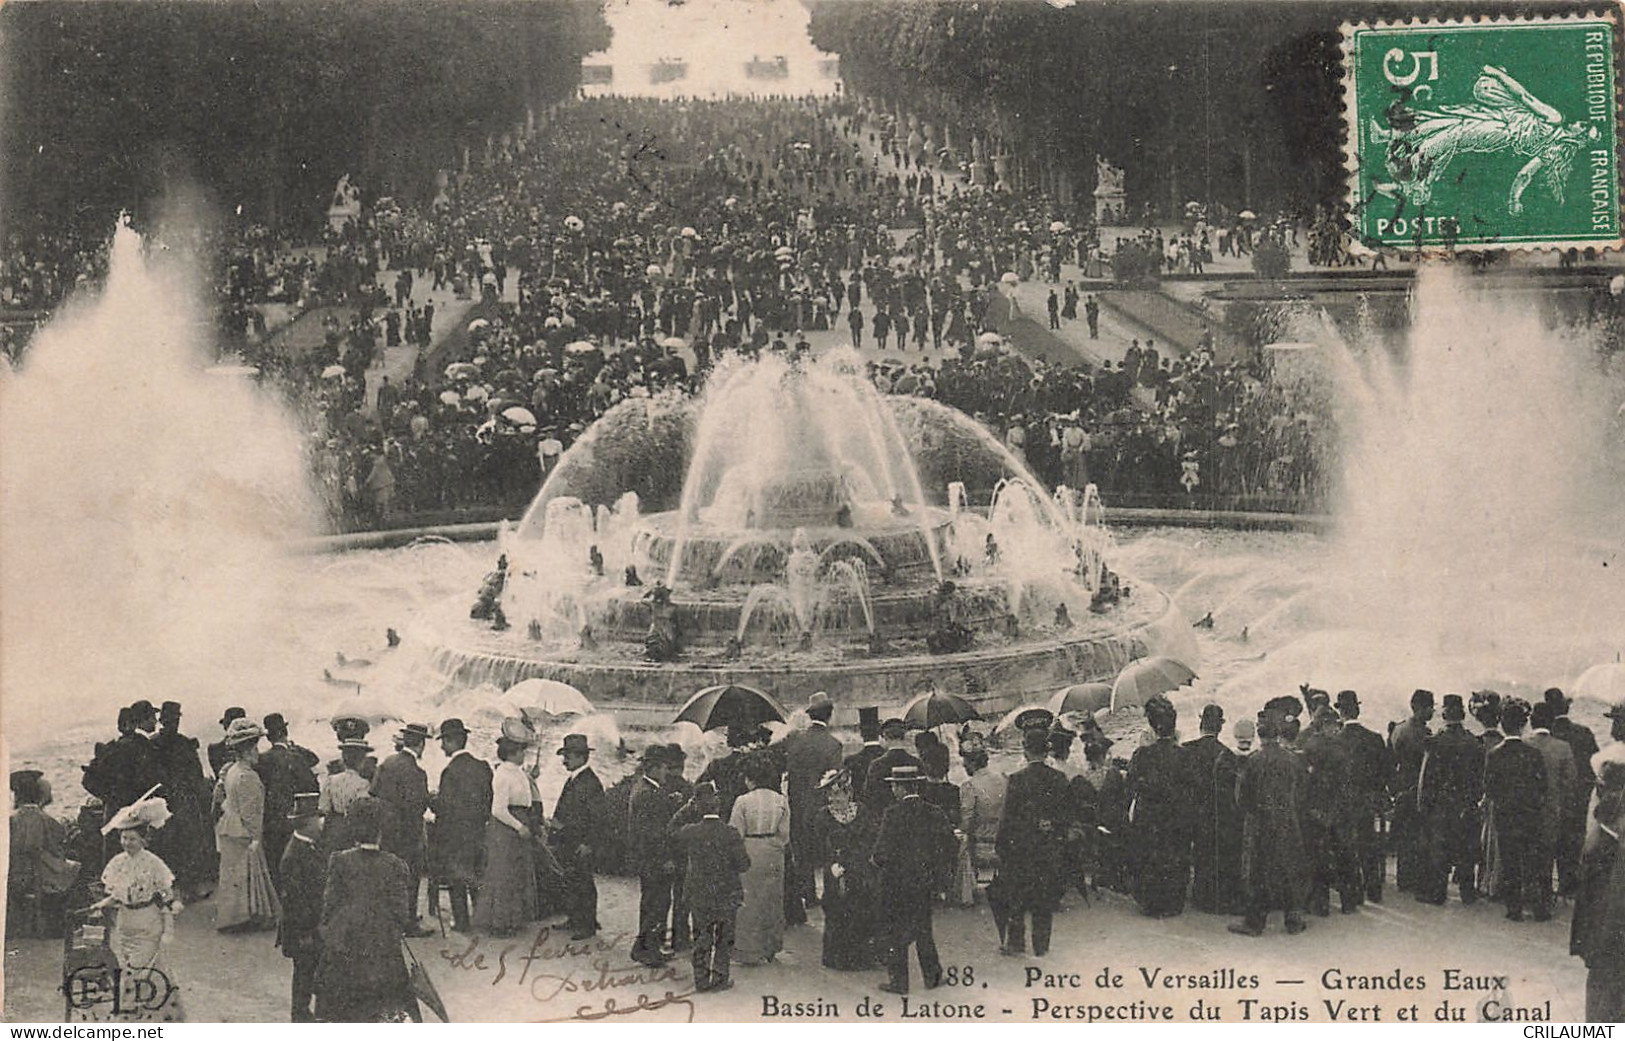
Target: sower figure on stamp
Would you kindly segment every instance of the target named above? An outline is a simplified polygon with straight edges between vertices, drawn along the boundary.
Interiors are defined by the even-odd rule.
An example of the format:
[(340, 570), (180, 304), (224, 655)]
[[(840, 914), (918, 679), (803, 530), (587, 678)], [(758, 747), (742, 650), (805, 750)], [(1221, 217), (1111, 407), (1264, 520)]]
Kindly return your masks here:
[(1426, 841), (1427, 859), (1421, 885), (1415, 896), (1422, 902), (1444, 905), (1452, 870), (1464, 905), (1477, 902), (1476, 872), (1480, 835), (1479, 805), (1482, 798), (1485, 758), (1482, 743), (1464, 729), (1465, 708), (1460, 694), (1446, 694), (1443, 699), (1441, 714), (1445, 727), (1431, 741), (1424, 761), (1419, 792), (1419, 804)]
[(314, 1018), (315, 979), (322, 949), (320, 930), (328, 858), (319, 842), (323, 823), (319, 811), (319, 792), (297, 793), (289, 815), (293, 830), (283, 852), (279, 875), (283, 913), (278, 926), (277, 945), (292, 962), (291, 1005), (291, 1022), (311, 1022)]
[(743, 898), (740, 874), (752, 866), (740, 834), (720, 819), (720, 802), (714, 785), (707, 782), (696, 787), (692, 807), (702, 818), (697, 822), (684, 825), (676, 834), (676, 844), (687, 865), (684, 877), (686, 903), (693, 917), (695, 933), (692, 957), (695, 991), (704, 992), (731, 988), (730, 965), (736, 915)]
[(426, 866), (426, 847), (424, 815), (429, 806), (427, 776), (420, 763), (429, 734), (428, 728), (422, 724), (409, 723), (397, 734), (401, 749), (381, 762), (371, 785), (371, 794), (381, 805), (383, 820), (380, 842), (381, 848), (398, 856), (411, 872), (408, 907), (412, 921), (407, 930), (409, 936), (427, 936), (431, 932), (418, 921), (418, 903), (420, 883)]
[(872, 860), (880, 871), (880, 898), (887, 951), (888, 980), (879, 987), (888, 993), (907, 994), (909, 989), (908, 953), (911, 945), (915, 947), (925, 989), (933, 989), (941, 983), (942, 970), (932, 931), (933, 898), (952, 868), (957, 849), (953, 826), (938, 809), (921, 798), (918, 789), (923, 777), (917, 765), (900, 764), (892, 769), (888, 779), (895, 796), (883, 817)]
[(1038, 727), (1023, 733), (1024, 768), (1010, 775), (995, 843), (1000, 865), (998, 876), (990, 887), (990, 905), (996, 900), (1001, 905), (995, 918), (1003, 917), (1002, 953), (1019, 956), (1026, 952), (1026, 918), (1031, 914), (1033, 954), (1041, 957), (1049, 951), (1054, 911), (1059, 906), (1066, 882), (1066, 835), (1075, 817), (1076, 804), (1065, 776), (1045, 761), (1049, 746), (1049, 734)]
[[(439, 731), (440, 747), (449, 760), (440, 776), (438, 789), (430, 803), (435, 816), (435, 832), (429, 859), (433, 867), (431, 887), (444, 883), (448, 886), (454, 930), (461, 932), (469, 930), (471, 907), (470, 891), (480, 877), (486, 836), (486, 825), (492, 809), (492, 767), (467, 751), (468, 732), (461, 718), (445, 719)], [(437, 890), (432, 887), (430, 896), (431, 912), (437, 904)]]
[(600, 927), (597, 918), (597, 891), (593, 875), (593, 845), (605, 823), (606, 801), (602, 784), (588, 763), (592, 749), (584, 734), (570, 734), (565, 736), (556, 754), (561, 758), (567, 777), (556, 804), (552, 822), (552, 842), (564, 875), (564, 886), (568, 917), (567, 923), (573, 940), (585, 940), (596, 934)]

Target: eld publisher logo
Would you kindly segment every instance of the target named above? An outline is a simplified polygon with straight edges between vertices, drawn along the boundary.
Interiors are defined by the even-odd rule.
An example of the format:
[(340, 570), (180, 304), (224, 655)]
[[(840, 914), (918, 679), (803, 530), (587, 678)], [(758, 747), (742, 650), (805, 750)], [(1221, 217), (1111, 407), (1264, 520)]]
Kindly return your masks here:
[(175, 988), (161, 971), (154, 968), (128, 971), (115, 967), (110, 969), (100, 965), (79, 967), (64, 977), (63, 989), (69, 1009), (86, 1010), (108, 1004), (112, 1015), (140, 1015), (158, 1012), (168, 1005), (175, 993)]

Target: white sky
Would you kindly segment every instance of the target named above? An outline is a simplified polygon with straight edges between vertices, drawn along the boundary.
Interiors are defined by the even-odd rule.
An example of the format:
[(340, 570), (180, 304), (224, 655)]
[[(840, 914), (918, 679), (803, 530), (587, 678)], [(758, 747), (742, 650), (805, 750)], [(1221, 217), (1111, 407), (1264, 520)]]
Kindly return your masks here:
[[(606, 17), (615, 33), (609, 51), (587, 57), (586, 64), (613, 64), (615, 81), (607, 88), (589, 85), (588, 92), (661, 96), (718, 96), (730, 93), (831, 93), (836, 80), (824, 76), (819, 61), (835, 57), (815, 49), (806, 33), (810, 14), (800, 0), (689, 0), (675, 5), (663, 0), (607, 0)], [(788, 80), (747, 79), (743, 65), (755, 58), (767, 61), (783, 54), (789, 64)], [(659, 85), (650, 83), (649, 66), (663, 59), (688, 61), (687, 78)]]

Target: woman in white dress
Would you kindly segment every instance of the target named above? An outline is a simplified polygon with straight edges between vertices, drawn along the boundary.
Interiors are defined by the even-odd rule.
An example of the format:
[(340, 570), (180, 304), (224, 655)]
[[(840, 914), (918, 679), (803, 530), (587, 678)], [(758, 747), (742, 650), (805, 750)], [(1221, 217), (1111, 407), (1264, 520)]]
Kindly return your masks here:
[(766, 752), (749, 755), (743, 769), (747, 791), (734, 802), (729, 824), (741, 835), (752, 866), (742, 877), (743, 901), (736, 918), (734, 957), (738, 965), (761, 965), (773, 961), (776, 954), (783, 949), (784, 920), (784, 852), (789, 842), (789, 806), (783, 795), (771, 788), (779, 773), (776, 759)]
[(118, 830), (121, 850), (106, 865), (100, 878), (107, 895), (94, 906), (113, 908), (114, 920), (107, 942), (122, 972), (121, 988), (139, 999), (127, 1004), (127, 1012), (144, 1020), (174, 1022), (182, 1021), (178, 985), (160, 966), (160, 951), (174, 935), (174, 916), (182, 907), (174, 897), (174, 875), (165, 862), (147, 848), (150, 830), (162, 827), (171, 816), (164, 799), (148, 796), (119, 811), (102, 830), (104, 835)]
[(216, 838), (220, 859), (219, 881), (216, 893), (216, 929), (222, 932), (244, 932), (273, 927), (280, 913), (280, 905), (274, 889), (262, 845), (265, 789), (253, 765), (259, 760), (258, 743), (264, 732), (259, 725), (243, 717), (233, 721), (223, 741), (232, 760), (224, 769), (214, 794), (219, 813), (216, 825)]

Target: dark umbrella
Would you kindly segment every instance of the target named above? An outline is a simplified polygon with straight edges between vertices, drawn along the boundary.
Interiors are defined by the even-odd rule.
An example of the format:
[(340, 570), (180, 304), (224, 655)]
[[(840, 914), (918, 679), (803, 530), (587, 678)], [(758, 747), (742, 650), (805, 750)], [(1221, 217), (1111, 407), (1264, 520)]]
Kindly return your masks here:
[(905, 723), (929, 729), (937, 726), (959, 724), (981, 718), (978, 712), (969, 702), (955, 694), (940, 692), (933, 692), (916, 697), (905, 706), (902, 717)]
[(786, 722), (787, 716), (782, 706), (768, 694), (751, 687), (735, 684), (725, 684), (702, 689), (689, 699), (675, 717), (674, 722), (690, 722), (707, 731), (727, 727), (750, 728), (772, 721)]

